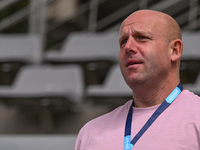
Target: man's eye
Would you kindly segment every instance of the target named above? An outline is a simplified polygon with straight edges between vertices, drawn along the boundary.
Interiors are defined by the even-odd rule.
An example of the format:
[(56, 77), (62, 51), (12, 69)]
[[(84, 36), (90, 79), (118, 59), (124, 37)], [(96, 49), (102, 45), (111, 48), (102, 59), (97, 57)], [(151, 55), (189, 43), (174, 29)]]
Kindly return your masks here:
[(121, 46), (127, 43), (127, 39), (123, 40), (121, 42)]
[(145, 36), (139, 36), (139, 39), (149, 39)]
[(138, 36), (137, 39), (138, 42), (146, 42), (149, 38), (145, 36)]

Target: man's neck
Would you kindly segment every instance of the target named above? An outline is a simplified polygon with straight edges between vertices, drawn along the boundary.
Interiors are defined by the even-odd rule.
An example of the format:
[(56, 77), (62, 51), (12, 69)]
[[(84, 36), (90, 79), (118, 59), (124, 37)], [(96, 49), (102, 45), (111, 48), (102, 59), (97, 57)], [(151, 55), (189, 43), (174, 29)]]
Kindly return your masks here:
[(135, 107), (148, 107), (157, 105), (162, 103), (167, 97), (174, 89), (179, 83), (179, 80), (171, 82), (170, 81), (159, 85), (160, 86), (153, 87), (155, 86), (149, 86), (151, 87), (145, 86), (144, 88), (144, 86), (139, 89), (133, 90), (133, 94), (134, 104)]

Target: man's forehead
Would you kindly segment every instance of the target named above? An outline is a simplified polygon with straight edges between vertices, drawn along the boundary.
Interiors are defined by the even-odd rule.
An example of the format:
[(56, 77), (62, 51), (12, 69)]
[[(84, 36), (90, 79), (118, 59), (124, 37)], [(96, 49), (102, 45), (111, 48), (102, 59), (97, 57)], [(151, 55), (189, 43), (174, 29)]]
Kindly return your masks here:
[(132, 32), (133, 33), (149, 33), (154, 31), (155, 29), (156, 31), (156, 27), (151, 21), (150, 23), (144, 22), (128, 21), (130, 22), (124, 22), (122, 25), (120, 29), (120, 33), (123, 32), (128, 32), (128, 30)]
[(121, 26), (122, 28), (126, 26), (137, 24), (142, 24), (143, 22), (135, 20), (125, 20), (122, 24)]
[(124, 20), (124, 23), (123, 21), (120, 29), (120, 33), (125, 30), (127, 29), (125, 28), (133, 28), (130, 30), (142, 31), (149, 32), (163, 30), (160, 28), (164, 28), (163, 20), (158, 18), (147, 17), (146, 19), (146, 17), (140, 18), (128, 17), (128, 18)]

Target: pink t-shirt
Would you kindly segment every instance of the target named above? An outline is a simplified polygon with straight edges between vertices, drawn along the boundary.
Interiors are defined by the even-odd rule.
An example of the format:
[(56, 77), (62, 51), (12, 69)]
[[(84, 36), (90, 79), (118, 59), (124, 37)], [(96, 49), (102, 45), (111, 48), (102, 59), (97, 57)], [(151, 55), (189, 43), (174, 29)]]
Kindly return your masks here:
[[(132, 149), (133, 150), (200, 150), (200, 98), (187, 90), (184, 90), (175, 100), (155, 121), (136, 143)], [(117, 108), (111, 112), (101, 116), (87, 123), (80, 131), (77, 138), (74, 150), (124, 150), (124, 136), (125, 124), (130, 105), (131, 105), (132, 101), (128, 101), (126, 104)], [(151, 107), (143, 108), (139, 108), (133, 107), (133, 114), (131, 134), (132, 138), (133, 138), (159, 106), (159, 105)]]

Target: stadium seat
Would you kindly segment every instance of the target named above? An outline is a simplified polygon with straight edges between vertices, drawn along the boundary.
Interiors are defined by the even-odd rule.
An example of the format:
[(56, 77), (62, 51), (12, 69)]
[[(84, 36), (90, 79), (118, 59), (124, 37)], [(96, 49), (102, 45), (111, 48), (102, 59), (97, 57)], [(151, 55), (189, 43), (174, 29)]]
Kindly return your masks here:
[(71, 33), (66, 39), (60, 51), (51, 51), (47, 52), (45, 56), (45, 60), (53, 62), (83, 62), (101, 60), (107, 60), (115, 62), (119, 61), (118, 60), (118, 56), (119, 48), (118, 39), (118, 35), (116, 34), (97, 33), (93, 33), (75, 32), (76, 33)]
[(184, 83), (194, 83), (199, 73), (200, 69), (200, 32), (183, 32), (182, 41), (183, 39), (183, 52), (181, 60), (181, 73), (180, 71), (181, 77), (181, 82)]
[(86, 97), (95, 103), (110, 105), (115, 107), (124, 103), (124, 102), (129, 100), (132, 99), (132, 92), (131, 90), (125, 82), (123, 78), (118, 64), (116, 64), (110, 69), (103, 84), (104, 85), (91, 85), (87, 87), (86, 92)]
[(48, 65), (44, 65), (36, 66), (38, 65), (34, 65), (30, 66), (25, 66), (21, 68), (16, 77), (14, 81), (12, 86), (0, 86), (0, 97), (9, 98), (28, 98), (49, 97), (60, 97), (67, 98), (73, 103), (77, 103), (81, 102), (83, 94), (83, 90), (84, 84), (82, 78), (83, 78), (82, 71), (82, 70), (79, 66), (75, 65), (68, 65), (56, 66), (56, 67)]
[(183, 44), (183, 50), (182, 59), (184, 60), (193, 59), (200, 60), (200, 32), (196, 32), (194, 33), (192, 32), (188, 33), (190, 32), (184, 33), (184, 31), (182, 36)]
[(36, 35), (22, 34), (0, 34), (0, 46), (1, 44), (0, 53), (0, 85), (11, 85), (19, 69), (23, 66), (29, 64), (40, 64), (42, 60), (42, 45), (40, 36)]

